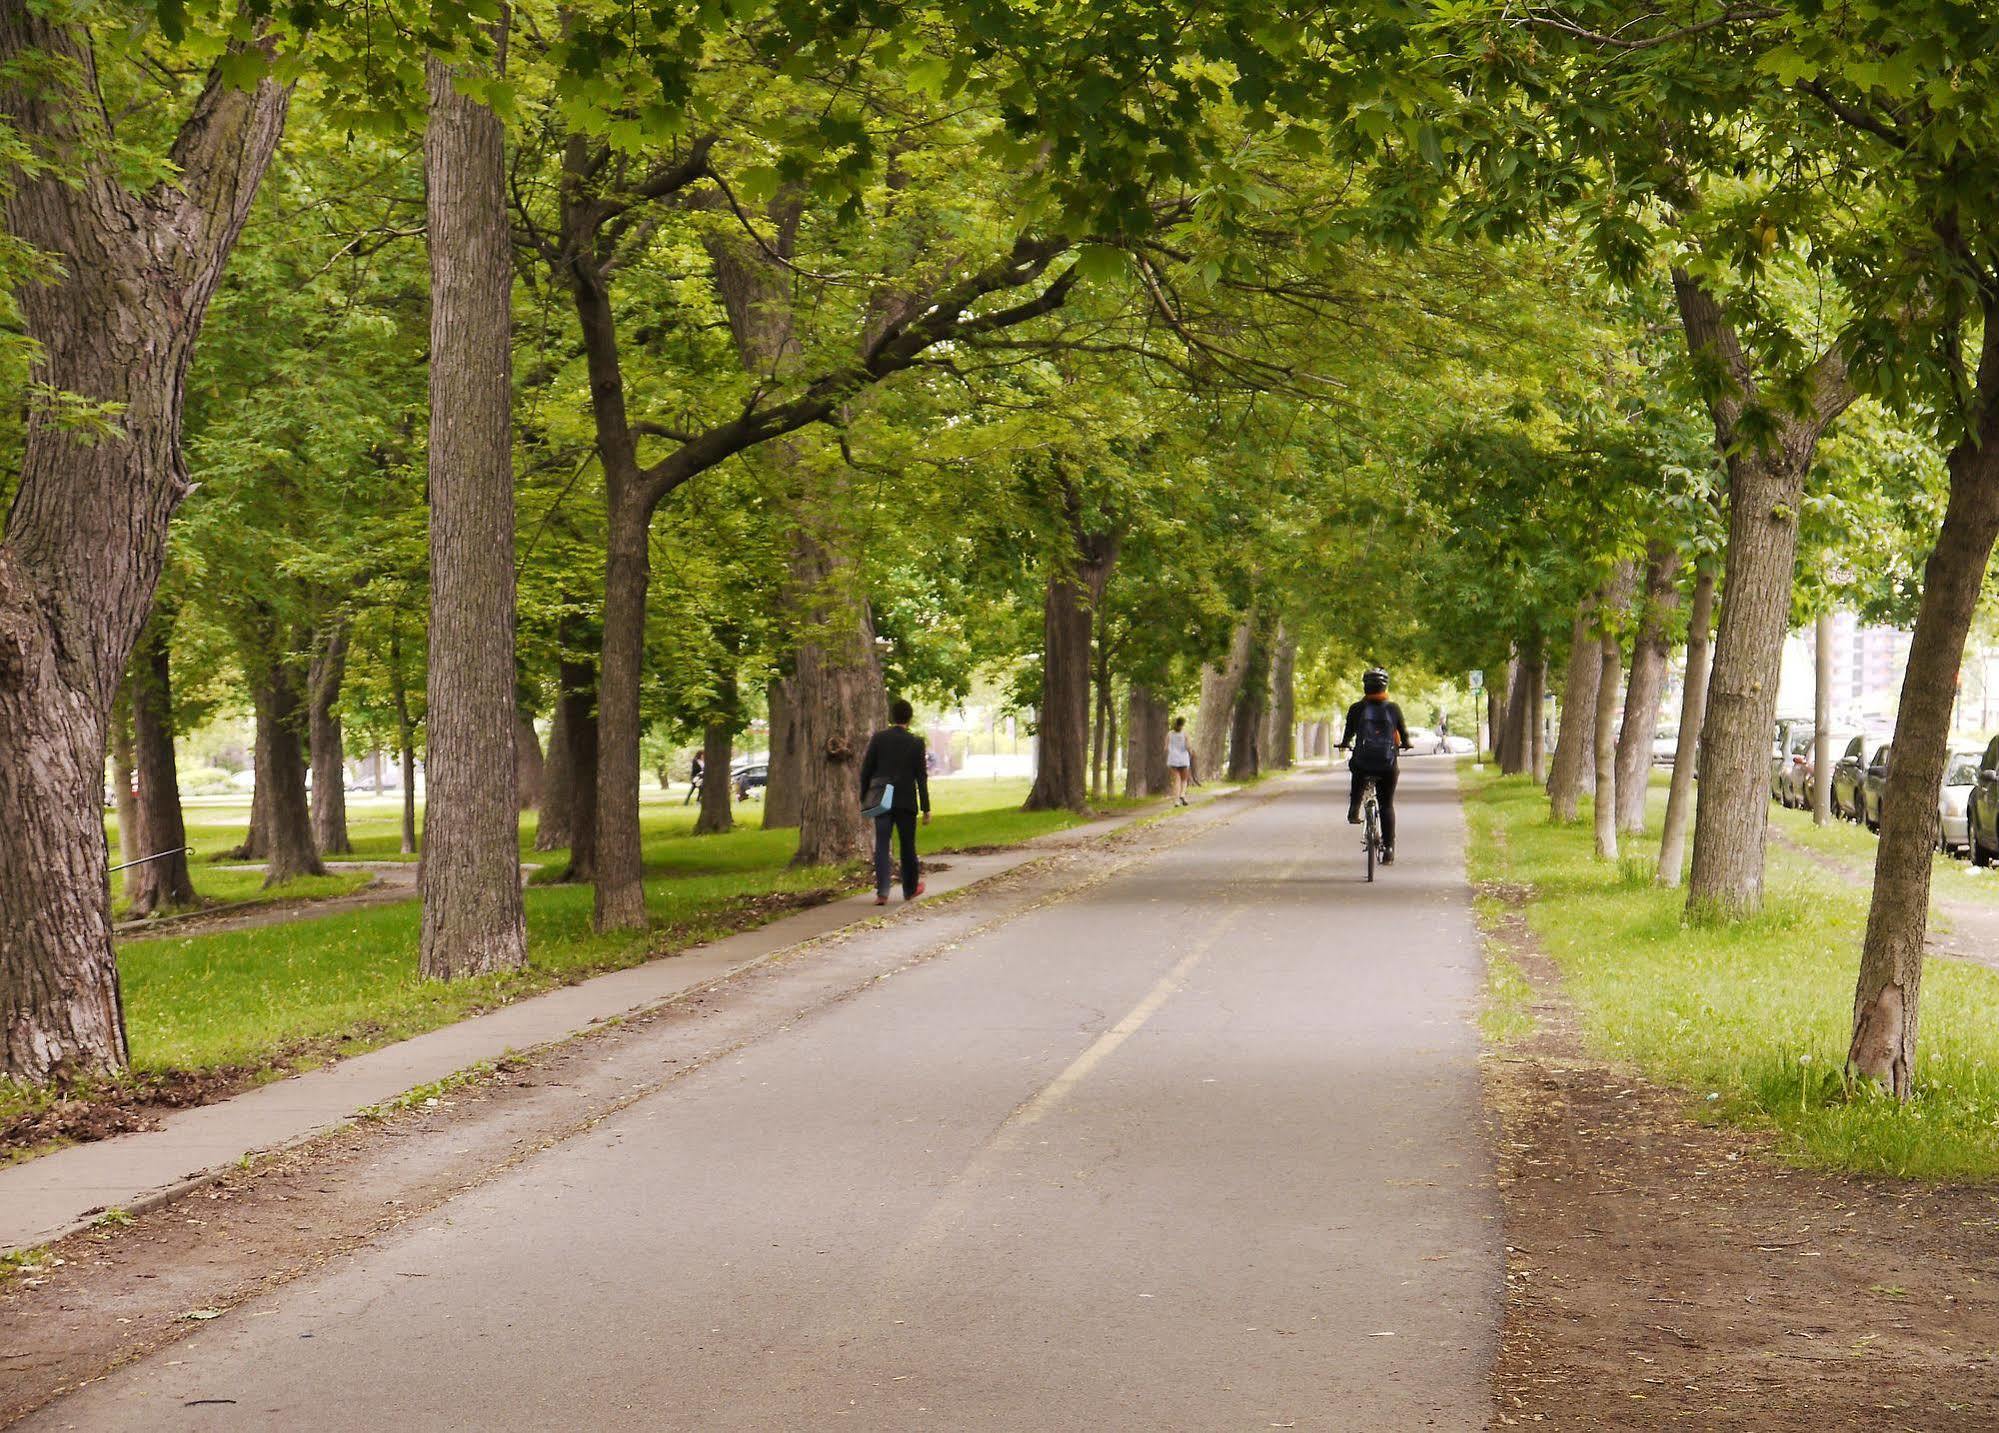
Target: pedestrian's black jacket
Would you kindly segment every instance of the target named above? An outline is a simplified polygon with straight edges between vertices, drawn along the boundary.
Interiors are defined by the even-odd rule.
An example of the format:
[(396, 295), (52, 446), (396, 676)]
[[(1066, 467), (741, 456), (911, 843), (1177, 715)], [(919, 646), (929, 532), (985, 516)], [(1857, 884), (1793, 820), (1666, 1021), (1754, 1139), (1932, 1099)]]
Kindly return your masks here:
[(894, 786), (892, 808), (899, 811), (930, 811), (926, 764), (925, 742), (904, 727), (889, 727), (876, 732), (871, 739), (861, 764), (859, 776), (860, 798), (865, 801), (871, 786), (878, 778)]

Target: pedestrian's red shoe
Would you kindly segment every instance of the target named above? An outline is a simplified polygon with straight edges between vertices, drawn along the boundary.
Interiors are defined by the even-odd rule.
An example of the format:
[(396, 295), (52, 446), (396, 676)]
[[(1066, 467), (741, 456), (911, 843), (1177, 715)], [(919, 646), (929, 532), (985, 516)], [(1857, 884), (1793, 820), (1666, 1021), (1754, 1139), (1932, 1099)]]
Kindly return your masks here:
[(875, 899), (874, 904), (877, 906), (886, 906), (889, 902), (889, 897), (885, 894), (878, 894)]
[(926, 887), (926, 882), (919, 880), (913, 892), (908, 895), (905, 899), (914, 899), (924, 894)]

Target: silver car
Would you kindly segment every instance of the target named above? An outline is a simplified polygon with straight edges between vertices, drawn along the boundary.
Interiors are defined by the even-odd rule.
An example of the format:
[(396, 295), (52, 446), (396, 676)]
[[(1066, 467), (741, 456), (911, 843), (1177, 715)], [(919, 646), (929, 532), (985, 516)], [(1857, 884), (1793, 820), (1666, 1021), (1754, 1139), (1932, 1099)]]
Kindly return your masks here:
[(1949, 757), (1939, 799), (1939, 849), (1948, 854), (1970, 850), (1970, 837), (1967, 813), (1969, 797), (1977, 782), (1981, 753), (1977, 750), (1953, 752)]

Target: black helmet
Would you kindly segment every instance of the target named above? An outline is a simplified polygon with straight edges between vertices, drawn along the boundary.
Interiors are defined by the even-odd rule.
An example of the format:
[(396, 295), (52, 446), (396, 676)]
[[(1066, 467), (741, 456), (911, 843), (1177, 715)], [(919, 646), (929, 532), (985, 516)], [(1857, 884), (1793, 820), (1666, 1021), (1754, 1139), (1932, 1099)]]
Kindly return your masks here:
[(1374, 667), (1364, 672), (1363, 683), (1364, 692), (1372, 694), (1386, 691), (1389, 684), (1389, 674), (1382, 668)]

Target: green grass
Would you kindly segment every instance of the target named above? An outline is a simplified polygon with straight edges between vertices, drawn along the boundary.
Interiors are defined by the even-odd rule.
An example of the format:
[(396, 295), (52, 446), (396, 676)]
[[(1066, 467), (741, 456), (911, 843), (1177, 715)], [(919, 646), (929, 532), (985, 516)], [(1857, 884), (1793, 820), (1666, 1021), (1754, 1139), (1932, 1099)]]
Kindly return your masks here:
[[(525, 971), (447, 984), (423, 980), (417, 973), (420, 911), (414, 900), (240, 931), (160, 937), (121, 944), (119, 958), (135, 1076), (226, 1068), (264, 1074), (282, 1073), (434, 1029), (479, 1011), (593, 974), (634, 965), (782, 913), (756, 899), (857, 885), (858, 870), (790, 867), (797, 832), (747, 827), (717, 836), (692, 837), (693, 810), (651, 801), (644, 810), (649, 932), (600, 935), (591, 928), (592, 892), (587, 886), (533, 885), (525, 892), (531, 963)], [(1087, 820), (1071, 812), (1021, 812), (1027, 782), (947, 781), (933, 785), (934, 823), (918, 832), (925, 855), (1012, 844)], [(47, 1094), (0, 1086), (0, 1121), (47, 1099)], [(567, 853), (541, 853), (550, 877), (559, 872)], [(208, 870), (206, 876), (240, 875), (254, 884), (256, 875)], [(1150, 804), (1111, 801), (1105, 810)]]
[[(1904, 1106), (1841, 1079), (1867, 898), (1865, 888), (1779, 846), (1770, 848), (1764, 912), (1732, 927), (1690, 927), (1682, 923), (1684, 891), (1658, 889), (1649, 879), (1656, 840), (1632, 841), (1618, 866), (1594, 860), (1588, 819), (1570, 828), (1549, 823), (1545, 795), (1530, 780), (1473, 773), (1463, 765), (1473, 877), (1529, 884), (1536, 894), (1525, 912), (1532, 928), (1561, 971), (1592, 1051), (1689, 1092), (1696, 1110), (1707, 1117), (1774, 1131), (1781, 1153), (1802, 1163), (1878, 1175), (1931, 1180), (1989, 1179), (1999, 1174), (1999, 973), (1946, 960), (1930, 961), (1924, 985), (1917, 1099)], [(1651, 826), (1655, 833), (1663, 802), (1654, 795)]]

